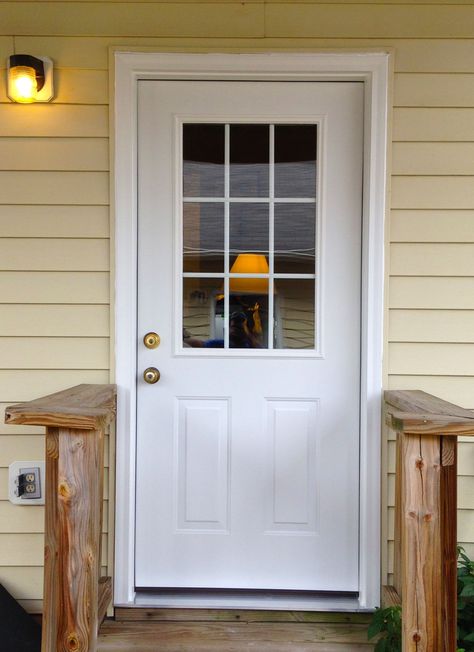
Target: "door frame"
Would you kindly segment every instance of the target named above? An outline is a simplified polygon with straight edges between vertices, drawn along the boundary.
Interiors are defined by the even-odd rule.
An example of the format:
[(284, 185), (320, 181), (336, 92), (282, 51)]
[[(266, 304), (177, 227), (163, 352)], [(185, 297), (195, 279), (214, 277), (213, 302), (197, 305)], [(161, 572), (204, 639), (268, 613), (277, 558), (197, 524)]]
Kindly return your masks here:
[(287, 81), (360, 81), (364, 83), (364, 135), (362, 233), (361, 378), (360, 470), (359, 609), (371, 609), (380, 604), (381, 502), (381, 425), (384, 283), (384, 230), (386, 199), (386, 174), (389, 70), (390, 56), (387, 52), (352, 53), (271, 53), (257, 54), (124, 52), (114, 51), (115, 67), (111, 66), (113, 95), (111, 107), (111, 134), (114, 156), (114, 173), (111, 181), (115, 223), (114, 234), (115, 308), (114, 338), (115, 350), (115, 381), (118, 387), (116, 446), (115, 552), (114, 604), (129, 606), (135, 605), (134, 570), (135, 550), (136, 351), (138, 339), (136, 320), (137, 308), (137, 82), (142, 79), (205, 80), (238, 79), (244, 81), (258, 80)]

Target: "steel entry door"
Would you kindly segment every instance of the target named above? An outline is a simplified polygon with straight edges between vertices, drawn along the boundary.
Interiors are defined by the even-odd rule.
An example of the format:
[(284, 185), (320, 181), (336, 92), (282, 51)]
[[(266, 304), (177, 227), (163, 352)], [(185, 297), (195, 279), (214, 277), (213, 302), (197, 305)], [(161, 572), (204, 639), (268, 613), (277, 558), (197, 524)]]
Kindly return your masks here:
[[(208, 82), (140, 81), (139, 86), (138, 163), (139, 267), (136, 531), (136, 586), (351, 591), (358, 590), (361, 215), (362, 185), (363, 85), (350, 82)], [(150, 330), (160, 335), (160, 346), (149, 350), (141, 339)], [(144, 382), (143, 370), (155, 366), (162, 376), (155, 385)]]

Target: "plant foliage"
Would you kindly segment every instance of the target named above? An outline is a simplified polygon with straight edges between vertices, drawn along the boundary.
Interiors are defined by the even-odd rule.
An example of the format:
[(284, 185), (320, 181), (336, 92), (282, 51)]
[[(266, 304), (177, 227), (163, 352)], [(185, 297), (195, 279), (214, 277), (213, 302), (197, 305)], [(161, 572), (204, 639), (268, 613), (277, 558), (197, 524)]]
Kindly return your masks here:
[(467, 652), (474, 651), (474, 561), (470, 560), (463, 548), (458, 547), (458, 571), (457, 576), (458, 610), (457, 614), (458, 626), (457, 632), (458, 640), (458, 646)]
[[(457, 634), (458, 638), (458, 652), (474, 652), (474, 561), (470, 560), (462, 547), (458, 547), (458, 565), (457, 578), (458, 610), (457, 614), (458, 626)], [(401, 652), (401, 606), (392, 606), (382, 609), (376, 609), (368, 629), (368, 640), (379, 636), (375, 646), (375, 652)]]
[(401, 652), (401, 606), (392, 606), (381, 609), (376, 609), (368, 630), (368, 638), (369, 640), (378, 635), (381, 635), (375, 646), (375, 652)]

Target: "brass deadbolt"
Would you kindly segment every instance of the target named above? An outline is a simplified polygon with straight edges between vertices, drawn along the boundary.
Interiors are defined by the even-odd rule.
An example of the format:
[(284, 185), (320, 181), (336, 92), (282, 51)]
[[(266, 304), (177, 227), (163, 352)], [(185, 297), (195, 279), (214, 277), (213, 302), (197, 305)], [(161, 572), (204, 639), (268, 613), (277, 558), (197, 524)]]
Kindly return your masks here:
[(149, 349), (154, 349), (158, 347), (160, 343), (160, 337), (157, 333), (153, 332), (149, 332), (144, 336), (143, 341), (145, 346)]
[(149, 367), (144, 371), (143, 376), (144, 380), (149, 384), (153, 384), (157, 383), (160, 379), (160, 374), (159, 370), (154, 367)]

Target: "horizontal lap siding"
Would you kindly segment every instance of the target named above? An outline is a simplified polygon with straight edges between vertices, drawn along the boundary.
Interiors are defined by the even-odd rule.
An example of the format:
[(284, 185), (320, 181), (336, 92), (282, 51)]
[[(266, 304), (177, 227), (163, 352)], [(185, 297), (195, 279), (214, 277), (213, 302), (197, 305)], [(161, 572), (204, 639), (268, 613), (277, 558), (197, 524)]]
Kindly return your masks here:
[[(394, 56), (393, 116), (391, 154), (391, 206), (388, 293), (387, 297), (386, 386), (393, 388), (420, 388), (474, 409), (474, 34), (474, 8), (469, 0), (421, 0), (416, 3), (405, 0), (348, 0), (344, 2), (288, 1), (180, 0), (176, 2), (94, 0), (47, 2), (0, 2), (0, 65), (13, 50), (13, 33), (17, 52), (51, 56), (55, 62), (56, 100), (50, 105), (19, 106), (7, 102), (4, 84), (0, 88), (0, 407), (82, 382), (109, 381), (110, 285), (109, 236), (108, 47), (115, 46), (175, 51), (288, 51), (392, 49)], [(42, 457), (43, 446), (40, 428), (0, 426), (0, 578), (30, 611), (40, 608), (41, 582), (42, 509), (15, 508), (6, 501), (5, 484), (8, 464), (15, 459)], [(474, 551), (474, 446), (463, 441), (459, 480), (460, 534), (469, 550)], [(389, 443), (389, 455), (386, 523), (385, 570), (392, 572), (393, 444)], [(111, 547), (104, 533), (104, 552)]]
[[(110, 381), (110, 314), (108, 80), (107, 66), (94, 70), (77, 66), (61, 67), (61, 55), (55, 53), (55, 103), (46, 105), (16, 106), (7, 101), (4, 84), (0, 89), (0, 404), (2, 415), (7, 404), (29, 399), (84, 382), (103, 383)], [(14, 426), (0, 425), (0, 580), (27, 609), (34, 612), (41, 609), (44, 517), (43, 507), (17, 507), (10, 504), (7, 495), (8, 466), (13, 460), (44, 459), (44, 430), (33, 426)], [(103, 564), (113, 563), (109, 553), (109, 474), (106, 467), (102, 551)], [(5, 51), (5, 39), (0, 38), (0, 50)], [(0, 17), (7, 7), (0, 2)], [(107, 440), (106, 466), (110, 463)], [(111, 573), (111, 566), (103, 569), (103, 574)], [(51, 54), (47, 46), (41, 54)]]

